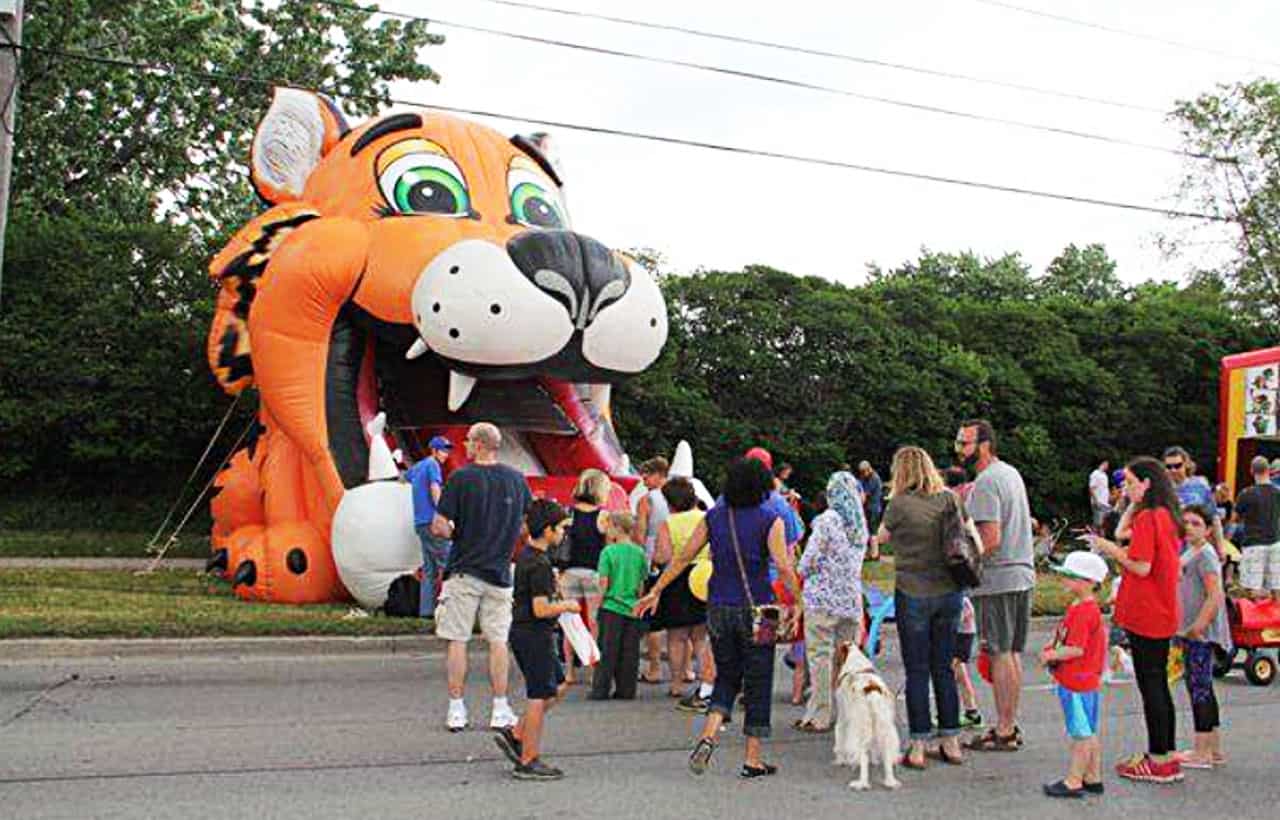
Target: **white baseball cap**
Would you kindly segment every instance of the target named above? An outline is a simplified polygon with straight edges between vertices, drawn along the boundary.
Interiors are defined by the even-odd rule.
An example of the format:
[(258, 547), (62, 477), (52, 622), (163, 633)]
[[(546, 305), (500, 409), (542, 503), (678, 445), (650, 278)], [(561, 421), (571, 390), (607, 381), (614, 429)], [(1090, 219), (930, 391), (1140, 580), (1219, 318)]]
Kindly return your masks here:
[(1108, 574), (1108, 568), (1104, 559), (1100, 556), (1088, 551), (1076, 551), (1068, 554), (1064, 561), (1059, 565), (1053, 567), (1054, 571), (1065, 576), (1100, 584), (1105, 580)]

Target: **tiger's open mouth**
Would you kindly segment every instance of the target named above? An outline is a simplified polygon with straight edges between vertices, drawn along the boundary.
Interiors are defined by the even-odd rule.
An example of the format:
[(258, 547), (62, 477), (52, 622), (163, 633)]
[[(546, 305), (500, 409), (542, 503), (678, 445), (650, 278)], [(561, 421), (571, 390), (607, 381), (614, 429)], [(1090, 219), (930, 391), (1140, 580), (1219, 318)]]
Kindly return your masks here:
[[(454, 362), (430, 351), (408, 361), (404, 354), (419, 336), (414, 326), (381, 321), (350, 302), (340, 312), (332, 329), (326, 373), (326, 412), (330, 450), (345, 487), (352, 488), (367, 481), (369, 449), (363, 426), (381, 409), (387, 413), (389, 428), (407, 451), (416, 452), (433, 433), (486, 420), (502, 429), (507, 453), (516, 468), (530, 476), (556, 473), (544, 451), (590, 435), (595, 449), (619, 467), (624, 453), (611, 424), (604, 420), (612, 380), (619, 374), (601, 370), (593, 373), (577, 359), (566, 369), (557, 369), (555, 359), (538, 363), (536, 377), (529, 367), (469, 366)], [(559, 376), (597, 376), (599, 381), (581, 381)]]

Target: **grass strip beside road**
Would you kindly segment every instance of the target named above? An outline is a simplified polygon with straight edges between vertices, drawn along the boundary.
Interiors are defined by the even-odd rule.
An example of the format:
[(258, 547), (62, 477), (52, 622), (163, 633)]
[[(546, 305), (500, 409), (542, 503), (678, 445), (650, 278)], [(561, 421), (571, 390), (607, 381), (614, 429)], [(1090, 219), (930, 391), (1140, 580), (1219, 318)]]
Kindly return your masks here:
[[(154, 533), (80, 530), (44, 531), (27, 530), (0, 531), (0, 558), (13, 557), (41, 557), (54, 558), (79, 557), (141, 558), (152, 557), (146, 548)], [(166, 556), (172, 558), (208, 558), (210, 551), (208, 533), (188, 532), (167, 550)]]
[(295, 606), (244, 602), (233, 595), (227, 583), (189, 570), (161, 570), (145, 575), (122, 571), (25, 569), (0, 571), (0, 638), (164, 638), (320, 635), (365, 636), (424, 633), (427, 625), (419, 619), (386, 618), (380, 615), (352, 618), (346, 617), (351, 608), (348, 604)]

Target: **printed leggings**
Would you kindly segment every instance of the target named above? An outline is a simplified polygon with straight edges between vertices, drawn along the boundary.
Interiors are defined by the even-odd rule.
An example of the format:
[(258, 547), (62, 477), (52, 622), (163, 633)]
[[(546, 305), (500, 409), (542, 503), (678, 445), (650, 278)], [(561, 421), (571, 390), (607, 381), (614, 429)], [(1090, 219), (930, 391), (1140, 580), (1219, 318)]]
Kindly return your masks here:
[(1188, 639), (1179, 639), (1184, 651), (1185, 661), (1185, 680), (1191, 703), (1195, 733), (1209, 733), (1220, 726), (1219, 709), (1213, 686), (1213, 667), (1214, 647), (1212, 643)]

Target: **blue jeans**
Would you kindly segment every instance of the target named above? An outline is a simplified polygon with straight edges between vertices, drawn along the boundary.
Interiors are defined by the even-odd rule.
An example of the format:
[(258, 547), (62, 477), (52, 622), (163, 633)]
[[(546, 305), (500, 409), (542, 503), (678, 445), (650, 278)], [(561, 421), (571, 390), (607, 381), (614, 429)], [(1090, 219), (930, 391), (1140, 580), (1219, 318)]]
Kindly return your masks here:
[(774, 667), (774, 646), (757, 646), (752, 639), (752, 617), (750, 607), (708, 606), (708, 628), (716, 669), (716, 677), (708, 709), (730, 717), (734, 703), (741, 691), (745, 706), (744, 733), (747, 737), (767, 738), (771, 731), (771, 707)]
[(911, 740), (924, 740), (933, 736), (930, 706), (930, 680), (937, 703), (939, 734), (944, 737), (959, 734), (959, 700), (951, 662), (954, 655), (956, 635), (962, 608), (962, 594), (958, 592), (929, 597), (914, 597), (900, 592), (895, 593), (896, 622), (901, 651), (906, 671), (906, 697)]
[(420, 617), (430, 617), (434, 615), (436, 592), (436, 583), (448, 561), (451, 544), (450, 540), (437, 537), (431, 534), (429, 524), (415, 526), (416, 533), (420, 539), (423, 557), (423, 577), (420, 598)]

